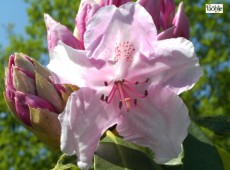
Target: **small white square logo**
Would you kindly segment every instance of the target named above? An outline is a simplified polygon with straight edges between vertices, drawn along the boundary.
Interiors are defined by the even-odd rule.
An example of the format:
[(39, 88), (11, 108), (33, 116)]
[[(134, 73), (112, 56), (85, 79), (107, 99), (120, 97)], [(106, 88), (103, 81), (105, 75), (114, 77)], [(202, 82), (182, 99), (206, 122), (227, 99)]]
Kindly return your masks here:
[(223, 4), (206, 4), (206, 13), (223, 13)]

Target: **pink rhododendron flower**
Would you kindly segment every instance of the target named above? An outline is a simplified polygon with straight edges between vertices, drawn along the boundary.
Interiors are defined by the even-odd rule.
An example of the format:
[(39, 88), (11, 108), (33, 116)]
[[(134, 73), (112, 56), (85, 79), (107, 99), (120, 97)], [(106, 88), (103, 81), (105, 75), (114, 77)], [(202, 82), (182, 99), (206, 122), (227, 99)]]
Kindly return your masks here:
[(84, 37), (84, 44), (85, 50), (78, 50), (70, 47), (61, 42), (55, 47), (51, 54), (50, 62), (48, 68), (53, 72), (56, 83), (67, 83), (76, 85), (81, 88), (76, 92), (72, 93), (68, 100), (67, 105), (64, 111), (59, 117), (62, 126), (61, 143), (61, 149), (64, 153), (77, 155), (78, 166), (82, 169), (89, 168), (95, 151), (102, 135), (110, 126), (117, 125), (116, 129), (121, 136), (126, 140), (140, 145), (149, 147), (155, 154), (155, 160), (159, 163), (165, 163), (173, 158), (177, 157), (181, 150), (181, 145), (187, 134), (187, 128), (189, 124), (189, 120), (188, 111), (185, 105), (178, 95), (192, 87), (202, 74), (192, 43), (184, 38), (157, 40), (157, 30), (151, 16), (142, 6), (137, 3), (126, 3), (118, 8), (112, 5), (104, 7), (97, 11), (87, 25)]

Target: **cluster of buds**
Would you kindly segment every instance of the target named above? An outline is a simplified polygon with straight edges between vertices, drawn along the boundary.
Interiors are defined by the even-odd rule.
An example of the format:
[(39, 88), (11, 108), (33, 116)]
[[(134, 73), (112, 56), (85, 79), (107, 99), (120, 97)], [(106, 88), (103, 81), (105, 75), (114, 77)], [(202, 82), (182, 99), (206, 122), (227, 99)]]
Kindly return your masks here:
[(40, 139), (45, 143), (54, 148), (60, 148), (60, 131), (61, 127), (58, 118), (58, 114), (63, 111), (68, 97), (73, 91), (77, 90), (77, 86), (67, 85), (58, 85), (53, 83), (52, 80), (51, 74), (48, 70), (33, 59), (21, 53), (16, 53), (9, 57), (9, 64), (5, 71), (5, 99), (8, 106), (15, 118), (19, 120), (25, 127), (31, 131)]
[[(109, 5), (114, 5), (118, 7), (130, 1), (131, 0), (82, 0), (75, 20), (75, 28), (73, 34), (69, 31), (67, 27), (57, 22), (51, 17), (47, 14), (44, 15), (46, 25), (47, 29), (47, 34), (48, 48), (51, 52), (57, 44), (59, 40), (60, 40), (72, 48), (84, 50), (84, 36), (86, 29), (86, 25), (98, 10), (103, 7)], [(187, 17), (184, 11), (184, 7), (183, 2), (180, 3), (176, 12), (176, 8), (174, 0), (137, 0), (137, 3), (141, 4), (149, 13), (152, 17), (156, 26), (158, 34), (157, 39), (160, 40), (171, 38), (183, 37), (189, 40), (189, 22)]]
[(183, 38), (189, 39), (189, 22), (187, 17), (184, 11), (184, 7), (183, 2), (180, 3), (178, 7), (176, 14), (175, 11), (175, 7), (174, 0), (161, 0), (160, 13), (160, 20), (158, 20), (158, 22), (162, 31), (163, 32), (159, 32), (158, 36), (158, 40), (170, 38), (185, 37)]
[[(158, 40), (166, 39), (171, 38), (183, 37), (189, 40), (189, 24), (188, 19), (184, 11), (183, 1), (180, 3), (176, 13), (175, 12), (175, 5), (174, 0), (137, 0), (137, 3), (141, 4), (149, 13), (152, 17), (157, 29), (158, 33)], [(75, 21), (76, 26), (74, 31), (74, 35), (83, 43), (84, 34), (86, 30), (86, 26), (89, 21), (97, 11), (102, 7), (108, 5), (114, 5), (118, 7), (130, 1), (130, 0), (93, 0), (83, 0), (81, 2), (79, 10), (77, 15)]]

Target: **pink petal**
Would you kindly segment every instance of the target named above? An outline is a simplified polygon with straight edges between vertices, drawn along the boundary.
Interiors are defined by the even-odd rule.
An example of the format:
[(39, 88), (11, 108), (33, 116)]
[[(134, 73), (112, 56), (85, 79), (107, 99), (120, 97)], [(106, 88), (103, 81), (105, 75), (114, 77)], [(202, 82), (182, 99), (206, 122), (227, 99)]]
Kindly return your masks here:
[(100, 94), (96, 94), (95, 90), (88, 88), (82, 88), (77, 92), (72, 93), (67, 102), (66, 108), (63, 113), (59, 116), (62, 128), (61, 139), (61, 150), (65, 153), (72, 155), (73, 154), (77, 155), (78, 160), (77, 160), (79, 168), (83, 169), (87, 169), (91, 164), (94, 152), (96, 149), (102, 135), (107, 129), (117, 123), (119, 115), (116, 108), (115, 109), (111, 108), (112, 105), (106, 103), (100, 100)]
[(46, 109), (50, 111), (55, 112), (55, 111), (51, 104), (49, 103), (45, 100), (36, 96), (30, 94), (26, 94), (21, 92), (15, 92), (14, 94), (15, 96), (14, 101), (15, 99), (15, 104), (16, 110), (18, 115), (21, 119), (26, 125), (30, 126), (30, 118), (29, 107), (34, 108), (39, 108)]
[(16, 55), (11, 55), (9, 59), (8, 68), (8, 69), (5, 81), (5, 86), (7, 86), (13, 89), (14, 89), (13, 84), (13, 68), (15, 65), (15, 60), (14, 62), (15, 56)]
[(11, 86), (6, 86), (5, 89), (5, 93), (6, 99), (10, 102), (14, 103), (15, 92), (15, 88), (14, 90)]
[(158, 31), (160, 28), (161, 21), (160, 18), (160, 10), (161, 0), (138, 0), (137, 3), (141, 4), (149, 13), (154, 21), (155, 24)]
[(49, 51), (52, 51), (53, 49), (57, 44), (59, 40), (63, 41), (64, 43), (73, 48), (78, 49), (83, 49), (83, 44), (80, 43), (78, 39), (76, 39), (73, 35), (68, 29), (66, 26), (62, 25), (54, 20), (54, 19), (47, 14), (44, 14), (44, 17), (47, 29), (47, 35), (48, 47)]
[(15, 90), (13, 82), (13, 68), (15, 65), (15, 60), (14, 62), (15, 56), (16, 55), (11, 55), (9, 58), (8, 68), (6, 69), (5, 74), (5, 95), (7, 100), (11, 102), (14, 102)]
[(7, 101), (12, 104), (13, 107), (14, 104), (15, 90), (13, 82), (13, 68), (15, 65), (15, 60), (14, 62), (15, 56), (16, 55), (11, 55), (9, 58), (8, 68), (6, 68), (5, 73), (5, 96)]
[(172, 24), (176, 26), (176, 27), (174, 31), (174, 37), (183, 37), (187, 39), (189, 39), (189, 22), (187, 17), (184, 11), (183, 3), (182, 1), (179, 5), (178, 10), (174, 18), (172, 23), (174, 23)]
[(133, 3), (128, 3), (118, 8), (114, 6), (108, 6), (100, 9), (94, 16), (87, 26), (87, 30), (85, 34), (85, 48), (90, 51), (88, 56), (97, 60), (99, 59), (107, 61), (114, 61), (114, 53), (115, 47), (128, 41), (137, 51), (141, 51), (144, 53), (151, 51), (152, 47), (151, 45), (154, 40), (155, 42), (157, 32), (154, 24), (151, 17), (145, 9), (141, 5)]
[(193, 43), (183, 38), (178, 38), (176, 39), (170, 39), (158, 41), (157, 50), (156, 55), (157, 57), (151, 61), (155, 66), (155, 70), (154, 72), (155, 76), (154, 81), (157, 82), (163, 86), (169, 87), (169, 89), (178, 94), (182, 93), (184, 91), (191, 89), (201, 76), (202, 76), (203, 72), (199, 64), (199, 60), (195, 53)]
[(155, 154), (155, 159), (157, 162), (162, 164), (167, 162), (173, 158), (177, 157), (181, 151), (181, 145), (183, 141), (187, 135), (187, 129), (190, 122), (187, 109), (185, 105), (181, 99), (174, 93), (166, 89), (159, 86), (151, 86), (148, 90), (149, 93), (147, 98), (137, 100), (137, 106), (130, 109), (130, 112), (123, 114), (117, 126), (117, 130), (120, 135), (124, 137), (124, 139), (135, 143), (142, 146), (146, 146), (150, 148)]
[(184, 91), (191, 89), (198, 80), (202, 74), (202, 70), (199, 64), (198, 59), (194, 51), (193, 44), (189, 41), (183, 38), (179, 38), (175, 39), (175, 38), (158, 41), (155, 45), (155, 54), (151, 55), (147, 58), (144, 56), (140, 55), (135, 65), (133, 64), (129, 74), (126, 78), (130, 80), (137, 80), (142, 81), (148, 77), (151, 84), (159, 84), (162, 86), (167, 87), (172, 91), (178, 94), (182, 93)]
[(77, 50), (70, 47), (61, 42), (59, 42), (59, 43), (53, 50), (50, 54), (50, 61), (47, 67), (53, 72), (54, 82), (58, 84), (73, 84), (79, 86), (77, 87), (81, 87), (85, 86), (85, 82), (83, 78), (83, 77), (87, 72), (87, 71), (92, 65), (89, 60), (86, 56), (86, 51)]

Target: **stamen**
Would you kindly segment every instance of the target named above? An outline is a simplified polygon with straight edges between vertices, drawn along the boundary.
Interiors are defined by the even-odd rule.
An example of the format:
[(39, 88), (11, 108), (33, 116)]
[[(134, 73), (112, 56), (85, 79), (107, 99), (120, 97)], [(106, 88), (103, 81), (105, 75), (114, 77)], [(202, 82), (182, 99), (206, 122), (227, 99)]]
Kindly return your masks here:
[(100, 99), (103, 101), (104, 101), (104, 94), (102, 94)]
[(103, 93), (101, 96), (101, 100), (104, 101), (109, 104), (112, 100), (113, 99), (116, 92), (118, 89), (119, 97), (120, 97), (119, 104), (119, 110), (120, 108), (121, 110), (124, 103), (127, 110), (126, 109), (127, 113), (130, 109), (132, 101), (133, 101), (134, 106), (137, 106), (137, 98), (134, 97), (143, 98), (149, 95), (147, 90), (144, 91), (144, 94), (139, 93), (134, 87), (136, 87), (133, 85), (143, 84), (148, 82), (149, 80), (149, 78), (148, 78), (144, 81), (137, 81), (134, 83), (125, 79), (120, 80), (116, 81), (111, 80), (109, 83), (106, 81), (104, 81), (104, 85), (108, 87), (110, 83), (114, 83), (110, 92), (106, 97)]
[(117, 89), (117, 87), (115, 84), (112, 88), (112, 89), (107, 97), (108, 97), (108, 98), (106, 102), (109, 103), (111, 102), (112, 98), (113, 98), (115, 93)]
[[(122, 101), (125, 101), (125, 98), (122, 86), (121, 82), (117, 82), (117, 84), (119, 92), (120, 97)], [(126, 106), (127, 108), (127, 105)]]
[(108, 82), (106, 80), (104, 83), (105, 86), (108, 86)]
[(123, 108), (122, 107), (122, 101), (119, 101), (119, 109)]
[(126, 80), (125, 78), (124, 82), (125, 82), (136, 85), (143, 84), (147, 83), (150, 79), (148, 78), (144, 81), (140, 81), (142, 82), (138, 81), (134, 82)]
[(134, 99), (134, 104), (136, 107), (137, 103), (137, 99)]
[(105, 100), (108, 104), (108, 96), (107, 97), (106, 95)]
[(148, 95), (148, 91), (146, 89), (145, 91), (145, 96), (147, 96)]

